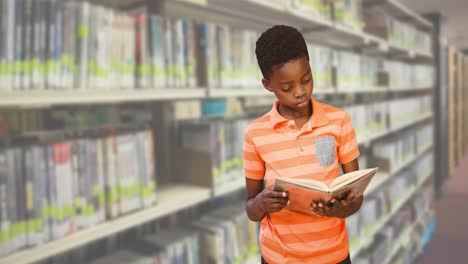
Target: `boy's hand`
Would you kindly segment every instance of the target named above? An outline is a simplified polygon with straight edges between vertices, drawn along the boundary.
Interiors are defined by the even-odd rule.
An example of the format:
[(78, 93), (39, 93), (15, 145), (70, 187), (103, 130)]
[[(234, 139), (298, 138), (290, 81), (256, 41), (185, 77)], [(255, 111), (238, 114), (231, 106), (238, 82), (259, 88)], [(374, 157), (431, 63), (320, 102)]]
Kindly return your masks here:
[(289, 201), (288, 195), (287, 192), (283, 191), (275, 191), (270, 188), (266, 188), (256, 197), (257, 203), (260, 208), (266, 213), (273, 213), (281, 211), (282, 209), (288, 205)]
[(349, 192), (344, 200), (338, 200), (333, 198), (329, 201), (319, 200), (321, 201), (314, 201), (311, 205), (312, 209), (317, 215), (322, 216), (344, 218), (349, 217), (360, 209), (363, 199), (362, 195), (356, 197), (352, 192)]

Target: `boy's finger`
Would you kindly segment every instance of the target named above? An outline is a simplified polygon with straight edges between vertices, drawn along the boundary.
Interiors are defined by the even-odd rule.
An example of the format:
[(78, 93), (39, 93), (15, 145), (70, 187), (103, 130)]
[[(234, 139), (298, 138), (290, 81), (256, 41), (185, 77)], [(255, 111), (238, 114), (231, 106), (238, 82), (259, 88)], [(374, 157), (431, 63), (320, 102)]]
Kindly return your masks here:
[(274, 191), (270, 191), (272, 192), (268, 192), (265, 194), (267, 198), (285, 198), (287, 197), (287, 193), (286, 192)]

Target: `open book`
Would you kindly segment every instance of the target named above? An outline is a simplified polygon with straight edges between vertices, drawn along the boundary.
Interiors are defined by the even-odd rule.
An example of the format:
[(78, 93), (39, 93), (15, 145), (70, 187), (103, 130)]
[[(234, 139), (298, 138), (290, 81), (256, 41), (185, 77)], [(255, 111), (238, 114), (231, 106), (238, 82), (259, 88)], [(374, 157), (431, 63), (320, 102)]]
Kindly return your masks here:
[(353, 192), (355, 196), (362, 195), (378, 169), (379, 168), (372, 168), (352, 172), (345, 174), (336, 178), (328, 184), (324, 182), (309, 179), (279, 178), (275, 179), (273, 187), (275, 191), (284, 191), (288, 193), (290, 202), (286, 209), (297, 212), (310, 215), (316, 215), (311, 208), (312, 201), (318, 201), (321, 199), (327, 201), (333, 198), (340, 200), (345, 198), (349, 191)]

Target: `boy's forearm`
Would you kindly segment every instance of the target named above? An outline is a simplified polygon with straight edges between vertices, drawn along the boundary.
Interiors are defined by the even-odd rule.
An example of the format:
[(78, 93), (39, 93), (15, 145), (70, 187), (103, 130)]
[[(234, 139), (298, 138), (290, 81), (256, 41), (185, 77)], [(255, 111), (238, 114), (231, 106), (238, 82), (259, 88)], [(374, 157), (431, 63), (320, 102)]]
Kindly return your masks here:
[(247, 214), (250, 220), (257, 222), (259, 222), (263, 219), (266, 214), (266, 213), (261, 206), (260, 207), (257, 200), (258, 194), (257, 196), (252, 198), (247, 201), (246, 210), (247, 208)]

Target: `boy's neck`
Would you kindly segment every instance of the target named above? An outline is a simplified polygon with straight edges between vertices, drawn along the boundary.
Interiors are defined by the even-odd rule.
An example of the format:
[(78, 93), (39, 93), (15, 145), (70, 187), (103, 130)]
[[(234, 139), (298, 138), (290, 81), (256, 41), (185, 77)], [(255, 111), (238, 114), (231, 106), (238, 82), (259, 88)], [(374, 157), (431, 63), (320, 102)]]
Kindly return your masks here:
[(311, 116), (313, 112), (312, 102), (310, 99), (309, 104), (309, 106), (305, 108), (298, 111), (287, 107), (283, 105), (280, 103), (278, 106), (278, 111), (280, 115), (289, 120), (304, 119), (309, 119)]

